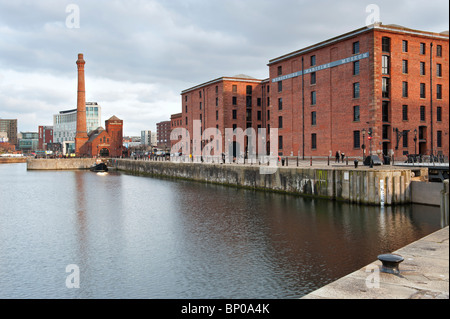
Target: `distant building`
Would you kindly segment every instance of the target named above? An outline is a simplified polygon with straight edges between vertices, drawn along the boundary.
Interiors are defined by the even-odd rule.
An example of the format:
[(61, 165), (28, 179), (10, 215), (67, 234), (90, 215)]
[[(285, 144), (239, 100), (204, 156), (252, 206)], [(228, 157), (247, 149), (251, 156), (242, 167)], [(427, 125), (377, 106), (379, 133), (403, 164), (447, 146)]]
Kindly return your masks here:
[(47, 145), (52, 144), (53, 144), (53, 126), (39, 126), (38, 129), (39, 136), (38, 149), (41, 150), (48, 150)]
[[(177, 128), (182, 128), (183, 126), (182, 117), (182, 113), (178, 113), (176, 114), (172, 114), (171, 117), (171, 131)], [(176, 140), (171, 140), (171, 144), (170, 142), (171, 147), (174, 145), (179, 141)], [(170, 141), (170, 137), (169, 135), (169, 139)]]
[(39, 139), (39, 133), (37, 132), (21, 132), (22, 137), (19, 140), (19, 149), (24, 153), (29, 153), (34, 152), (38, 149)]
[(13, 145), (17, 145), (18, 141), (17, 134), (17, 119), (1, 119), (0, 117), (0, 132), (6, 132), (9, 140), (9, 143)]
[(171, 143), (170, 139), (171, 125), (171, 121), (164, 121), (157, 123), (157, 147), (161, 149), (168, 150), (170, 149)]
[[(75, 141), (77, 117), (77, 109), (72, 109), (70, 110), (62, 111), (53, 116), (53, 139), (54, 143), (60, 143), (63, 148), (63, 154), (72, 153), (75, 151)], [(101, 107), (95, 102), (86, 102), (86, 123), (88, 132), (95, 130), (99, 127), (101, 127)]]
[(145, 131), (141, 131), (141, 145), (147, 146), (151, 146), (151, 131), (149, 130), (143, 130)]

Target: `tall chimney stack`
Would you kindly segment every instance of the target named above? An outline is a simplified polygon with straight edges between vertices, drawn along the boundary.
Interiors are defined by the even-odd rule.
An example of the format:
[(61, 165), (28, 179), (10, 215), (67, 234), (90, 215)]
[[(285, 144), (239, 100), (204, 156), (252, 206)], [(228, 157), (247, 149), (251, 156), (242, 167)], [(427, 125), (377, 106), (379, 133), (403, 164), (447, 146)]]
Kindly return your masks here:
[(77, 124), (75, 140), (75, 151), (76, 155), (83, 155), (82, 148), (88, 139), (86, 121), (86, 108), (85, 89), (85, 85), (84, 68), (85, 62), (83, 58), (83, 54), (78, 54), (78, 59), (76, 62), (78, 70), (78, 81), (77, 104)]

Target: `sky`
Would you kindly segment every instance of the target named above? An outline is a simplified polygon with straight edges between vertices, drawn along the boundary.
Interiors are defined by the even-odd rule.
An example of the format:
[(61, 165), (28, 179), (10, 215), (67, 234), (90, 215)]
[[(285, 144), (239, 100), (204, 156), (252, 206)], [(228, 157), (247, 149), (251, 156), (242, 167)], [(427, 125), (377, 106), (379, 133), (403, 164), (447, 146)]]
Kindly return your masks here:
[(77, 74), (76, 61), (79, 53), (83, 53), (85, 62), (86, 101), (99, 103), (102, 108), (102, 123), (114, 115), (124, 120), (124, 136), (139, 136), (142, 130), (156, 131), (156, 122), (169, 120), (171, 114), (181, 112), (181, 91), (220, 77), (244, 74), (260, 79), (269, 78), (268, 65), (269, 60), (378, 21), (384, 24), (396, 24), (415, 29), (436, 32), (449, 31), (449, 4), (447, 0), (373, 0), (369, 1), (353, 0), (138, 0), (97, 0), (93, 1), (59, 0), (0, 0), (0, 119), (18, 119), (18, 132), (37, 131), (39, 125), (53, 125), (53, 115), (62, 111), (76, 108)]

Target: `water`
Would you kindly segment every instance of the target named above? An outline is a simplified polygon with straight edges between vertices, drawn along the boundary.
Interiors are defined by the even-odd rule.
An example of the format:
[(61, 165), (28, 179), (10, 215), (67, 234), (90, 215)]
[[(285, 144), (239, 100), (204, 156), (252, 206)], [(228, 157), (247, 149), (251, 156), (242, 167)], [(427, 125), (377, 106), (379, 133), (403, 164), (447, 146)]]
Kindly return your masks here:
[[(298, 298), (374, 261), (378, 254), (391, 252), (439, 229), (440, 225), (439, 208), (415, 205), (395, 207), (368, 207), (198, 183), (140, 177), (114, 172), (99, 174), (86, 171), (26, 171), (26, 164), (0, 164), (0, 298), (166, 298), (171, 299)], [(66, 270), (67, 265), (76, 265), (79, 269), (79, 288), (67, 288), (66, 280), (76, 273)]]

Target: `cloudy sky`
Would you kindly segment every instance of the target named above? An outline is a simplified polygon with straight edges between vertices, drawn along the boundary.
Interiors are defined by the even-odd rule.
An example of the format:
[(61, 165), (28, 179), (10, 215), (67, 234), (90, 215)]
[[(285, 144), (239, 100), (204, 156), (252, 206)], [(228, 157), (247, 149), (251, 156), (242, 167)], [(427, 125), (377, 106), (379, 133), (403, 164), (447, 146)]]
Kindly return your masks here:
[(18, 131), (37, 131), (38, 125), (53, 125), (53, 114), (76, 107), (77, 71), (75, 62), (79, 53), (83, 53), (86, 61), (86, 100), (99, 103), (102, 107), (102, 123), (114, 114), (124, 120), (124, 135), (140, 135), (140, 130), (156, 130), (156, 122), (170, 119), (170, 114), (181, 112), (180, 91), (219, 77), (245, 74), (262, 79), (269, 77), (267, 63), (271, 59), (364, 26), (367, 21), (376, 17), (384, 24), (398, 24), (414, 29), (441, 32), (449, 29), (449, 5), (447, 0), (368, 0), (276, 0), (97, 0), (93, 1), (59, 0), (0, 0), (0, 118), (18, 118)]

